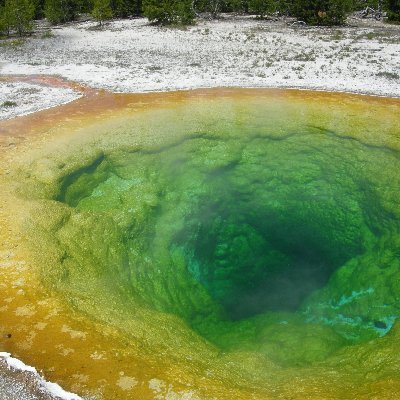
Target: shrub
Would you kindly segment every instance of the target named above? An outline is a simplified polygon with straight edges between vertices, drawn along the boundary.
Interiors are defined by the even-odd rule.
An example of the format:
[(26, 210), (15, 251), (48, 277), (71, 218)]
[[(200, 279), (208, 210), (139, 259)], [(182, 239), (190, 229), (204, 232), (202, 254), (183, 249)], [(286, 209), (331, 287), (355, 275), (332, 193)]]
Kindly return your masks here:
[(165, 25), (172, 24), (178, 24), (187, 25), (193, 23), (195, 15), (192, 6), (191, 0), (143, 0), (143, 14), (148, 18), (150, 22), (154, 22)]
[(273, 11), (273, 6), (271, 0), (250, 0), (249, 3), (249, 11), (254, 12), (260, 19), (264, 18), (267, 13)]
[(46, 0), (45, 5), (45, 15), (49, 22), (53, 24), (63, 23), (74, 20), (76, 16), (76, 4), (74, 0)]
[(6, 0), (4, 5), (1, 9), (0, 16), (0, 30), (8, 35), (10, 34), (12, 30), (16, 31), (20, 37), (28, 32), (32, 29), (32, 25), (33, 19), (35, 12), (34, 3), (30, 0)]
[(386, 4), (385, 4), (388, 11), (387, 13), (388, 19), (388, 21), (393, 22), (400, 22), (400, 0), (387, 0)]
[(112, 18), (112, 10), (110, 4), (110, 0), (95, 0), (94, 3), (94, 7), (92, 13), (93, 17), (98, 21), (100, 26), (101, 26), (103, 21), (107, 20)]
[(2, 103), (1, 106), (4, 107), (13, 107), (17, 106), (17, 103), (13, 101), (6, 101)]
[(345, 22), (346, 14), (349, 6), (349, 2), (345, 0), (295, 0), (293, 10), (294, 16), (310, 25), (341, 25)]

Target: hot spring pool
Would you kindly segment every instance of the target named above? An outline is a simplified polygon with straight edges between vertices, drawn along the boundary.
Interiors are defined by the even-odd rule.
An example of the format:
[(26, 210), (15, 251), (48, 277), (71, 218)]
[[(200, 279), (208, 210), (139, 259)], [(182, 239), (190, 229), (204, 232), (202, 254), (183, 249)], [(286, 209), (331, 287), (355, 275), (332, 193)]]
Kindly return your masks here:
[(1, 310), (2, 347), (42, 370), (47, 377), (82, 395), (103, 399), (344, 399), (395, 398), (400, 392), (400, 176), (400, 100), (350, 95), (294, 91), (229, 89), (141, 95), (112, 95), (103, 93), (60, 108), (0, 124), (3, 131), (1, 235)]

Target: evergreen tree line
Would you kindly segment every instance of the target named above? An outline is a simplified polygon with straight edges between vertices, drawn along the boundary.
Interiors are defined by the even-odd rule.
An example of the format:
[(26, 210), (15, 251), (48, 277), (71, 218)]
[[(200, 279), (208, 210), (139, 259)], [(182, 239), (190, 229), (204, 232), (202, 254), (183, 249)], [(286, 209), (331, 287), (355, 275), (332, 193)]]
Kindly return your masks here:
[(79, 14), (90, 13), (101, 25), (103, 21), (112, 18), (125, 18), (135, 16), (146, 16), (151, 22), (163, 24), (192, 24), (197, 16), (201, 13), (207, 13), (214, 18), (223, 12), (233, 12), (255, 14), (259, 19), (275, 13), (296, 17), (300, 20), (312, 25), (338, 25), (343, 24), (347, 13), (353, 10), (359, 10), (367, 5), (377, 9), (382, 7), (383, 11), (387, 12), (389, 20), (400, 22), (400, 0), (0, 0), (0, 33), (8, 35), (14, 32), (21, 36), (32, 31), (32, 20), (46, 17), (51, 24), (59, 24), (75, 20)]

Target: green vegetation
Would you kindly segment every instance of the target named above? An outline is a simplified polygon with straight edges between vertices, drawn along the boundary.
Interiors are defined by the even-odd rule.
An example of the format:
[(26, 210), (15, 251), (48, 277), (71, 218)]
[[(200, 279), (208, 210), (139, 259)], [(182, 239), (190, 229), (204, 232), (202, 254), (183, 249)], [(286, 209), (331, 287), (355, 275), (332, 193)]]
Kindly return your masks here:
[(187, 25), (193, 23), (195, 15), (191, 0), (143, 0), (143, 14), (148, 18), (150, 22), (156, 22), (162, 24), (176, 24)]
[(13, 101), (6, 101), (2, 103), (1, 106), (2, 107), (13, 107), (17, 106), (17, 103)]
[(250, 11), (254, 12), (258, 17), (262, 19), (263, 18), (269, 13), (267, 12), (271, 12), (273, 8), (273, 2), (270, 0), (249, 0), (249, 7)]
[(94, 7), (92, 13), (93, 17), (98, 21), (100, 26), (101, 26), (104, 21), (108, 19), (111, 19), (113, 14), (112, 11), (110, 4), (110, 0), (95, 0), (94, 3)]
[(400, 0), (387, 0), (388, 19), (388, 21), (393, 22), (400, 22)]
[(400, 75), (397, 73), (384, 71), (376, 74), (378, 76), (393, 80), (400, 79)]
[(310, 25), (342, 25), (345, 20), (347, 11), (350, 11), (350, 3), (345, 0), (294, 0), (293, 15)]
[(32, 27), (32, 23), (35, 11), (34, 3), (30, 0), (6, 0), (4, 6), (0, 8), (0, 30), (8, 35), (14, 30), (20, 37), (24, 35), (31, 31)]
[(63, 23), (74, 20), (77, 13), (76, 4), (74, 0), (46, 0), (45, 5), (45, 15), (48, 20), (53, 24)]
[(387, 13), (388, 21), (395, 22), (400, 21), (400, 0), (386, 0), (382, 3), (375, 0), (364, 2), (356, 0), (199, 0), (195, 1), (189, 0), (0, 0), (0, 32), (9, 35), (14, 32), (21, 36), (31, 31), (33, 19), (39, 19), (45, 17), (53, 24), (57, 24), (72, 21), (81, 13), (91, 13), (101, 26), (104, 21), (113, 17), (124, 18), (143, 15), (148, 18), (150, 22), (166, 25), (187, 25), (192, 24), (199, 13), (207, 13), (213, 18), (217, 18), (221, 12), (232, 12), (252, 14), (261, 19), (269, 16), (284, 15), (295, 17), (309, 25), (342, 25), (345, 21), (348, 12), (361, 9), (367, 6), (377, 11), (380, 16), (383, 11)]

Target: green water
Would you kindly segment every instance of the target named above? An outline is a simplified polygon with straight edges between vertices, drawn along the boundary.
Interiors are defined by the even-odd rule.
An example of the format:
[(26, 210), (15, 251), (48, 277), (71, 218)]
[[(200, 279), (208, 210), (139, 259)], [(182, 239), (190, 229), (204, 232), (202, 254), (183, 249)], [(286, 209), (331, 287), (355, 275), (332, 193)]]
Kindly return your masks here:
[[(283, 365), (300, 365), (322, 360), (341, 347), (383, 336), (389, 331), (400, 312), (400, 251), (399, 218), (400, 160), (396, 150), (360, 139), (353, 134), (360, 127), (338, 123), (338, 129), (325, 121), (330, 114), (302, 116), (302, 108), (276, 110), (277, 105), (247, 104), (242, 110), (234, 102), (224, 105), (224, 117), (208, 105), (191, 117), (192, 109), (165, 110), (152, 115), (153, 122), (125, 122), (102, 140), (92, 140), (81, 159), (75, 155), (73, 167), (59, 175), (53, 184), (41, 184), (38, 197), (46, 197), (42, 223), (56, 237), (57, 249), (52, 271), (45, 269), (45, 279), (79, 307), (92, 309), (93, 293), (99, 293), (105, 302), (113, 303), (113, 296), (123, 299), (129, 313), (136, 315), (142, 310), (173, 314), (182, 319), (192, 330), (223, 351), (247, 351), (257, 353)], [(155, 140), (136, 141), (136, 132), (158, 131)], [(111, 314), (101, 318), (117, 324)]]

